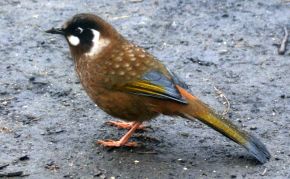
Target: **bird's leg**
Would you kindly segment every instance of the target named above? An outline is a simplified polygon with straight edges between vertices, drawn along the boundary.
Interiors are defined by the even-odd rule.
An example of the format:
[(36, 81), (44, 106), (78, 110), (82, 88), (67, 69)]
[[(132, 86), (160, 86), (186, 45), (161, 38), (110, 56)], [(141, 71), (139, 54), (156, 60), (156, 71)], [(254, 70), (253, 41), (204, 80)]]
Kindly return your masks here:
[(128, 142), (128, 140), (132, 135), (137, 128), (138, 130), (138, 127), (143, 123), (141, 122), (133, 122), (131, 129), (119, 140), (117, 141), (111, 140), (107, 140), (105, 141), (101, 140), (97, 141), (97, 143), (106, 147), (121, 147), (121, 146), (136, 147), (137, 145), (137, 143), (135, 142)]
[[(108, 121), (105, 123), (113, 126), (116, 126), (117, 128), (124, 129), (131, 129), (133, 127), (134, 123), (135, 122), (126, 122), (122, 121), (118, 120), (120, 121)], [(146, 127), (143, 125), (139, 125), (137, 129), (138, 130), (145, 130)]]

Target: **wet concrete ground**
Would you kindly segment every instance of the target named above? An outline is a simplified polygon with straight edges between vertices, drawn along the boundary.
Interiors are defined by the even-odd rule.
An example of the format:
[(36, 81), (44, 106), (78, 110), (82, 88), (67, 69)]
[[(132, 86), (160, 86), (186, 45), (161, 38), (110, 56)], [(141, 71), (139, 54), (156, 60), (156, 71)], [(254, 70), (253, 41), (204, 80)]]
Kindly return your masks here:
[[(283, 27), (290, 24), (290, 3), (285, 0), (253, 1), (241, 0), (175, 1), (171, 0), (149, 1), (104, 1), (76, 0), (72, 1), (2, 0), (0, 4), (0, 52), (1, 56), (0, 65), (0, 175), (16, 172), (30, 178), (167, 178), (290, 178), (290, 121), (289, 117), (290, 107), (289, 75), (290, 59), (290, 50), (286, 51), (285, 55), (278, 55), (275, 44), (279, 44), (283, 36)], [(67, 19), (79, 12), (91, 12), (99, 15), (111, 22), (124, 36), (150, 51), (189, 84), (192, 91), (204, 101), (222, 113), (228, 107), (218, 91), (222, 92), (230, 102), (229, 117), (243, 128), (257, 135), (268, 147), (273, 157), (270, 162), (260, 166), (245, 150), (199, 122), (192, 123), (183, 119), (162, 116), (150, 122), (148, 131), (138, 133), (131, 139), (142, 144), (141, 148), (131, 149), (125, 148), (109, 150), (95, 144), (96, 139), (118, 138), (126, 132), (103, 124), (112, 118), (97, 108), (88, 98), (76, 77), (67, 45), (64, 39), (43, 32), (54, 26), (59, 26)]]

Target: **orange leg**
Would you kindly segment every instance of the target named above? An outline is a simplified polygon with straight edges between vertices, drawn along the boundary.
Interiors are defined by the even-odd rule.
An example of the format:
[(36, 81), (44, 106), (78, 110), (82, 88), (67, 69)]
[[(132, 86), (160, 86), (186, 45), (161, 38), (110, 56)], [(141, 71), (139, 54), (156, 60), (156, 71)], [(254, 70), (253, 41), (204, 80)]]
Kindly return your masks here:
[[(117, 128), (124, 129), (131, 129), (133, 127), (134, 123), (135, 122), (126, 122), (122, 121), (118, 120), (120, 121), (109, 121), (105, 123), (113, 126), (116, 126)], [(141, 125), (136, 129), (141, 130), (145, 130), (145, 126)]]
[(121, 146), (136, 147), (137, 145), (137, 143), (135, 142), (128, 142), (129, 139), (137, 128), (143, 123), (141, 122), (133, 122), (131, 129), (119, 140), (118, 141), (110, 140), (105, 141), (101, 140), (100, 139), (97, 143), (106, 147), (121, 147)]

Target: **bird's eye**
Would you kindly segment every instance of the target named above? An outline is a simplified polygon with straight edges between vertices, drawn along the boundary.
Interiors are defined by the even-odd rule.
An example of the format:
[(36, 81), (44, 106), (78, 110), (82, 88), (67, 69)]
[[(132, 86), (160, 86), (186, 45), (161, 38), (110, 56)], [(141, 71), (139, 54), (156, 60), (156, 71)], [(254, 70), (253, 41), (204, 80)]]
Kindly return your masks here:
[(83, 31), (83, 29), (79, 27), (75, 29), (75, 33), (77, 34), (81, 34)]

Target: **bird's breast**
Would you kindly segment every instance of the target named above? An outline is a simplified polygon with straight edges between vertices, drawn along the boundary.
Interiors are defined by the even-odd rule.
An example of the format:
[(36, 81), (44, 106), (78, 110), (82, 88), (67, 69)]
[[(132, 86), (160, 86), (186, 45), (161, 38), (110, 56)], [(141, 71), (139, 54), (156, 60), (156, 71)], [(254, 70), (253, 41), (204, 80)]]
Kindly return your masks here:
[(104, 92), (104, 70), (102, 66), (98, 63), (96, 63), (97, 58), (93, 58), (86, 56), (84, 56), (77, 60), (76, 59), (75, 68), (76, 72), (82, 85), (88, 94), (91, 98), (96, 98), (96, 97)]

